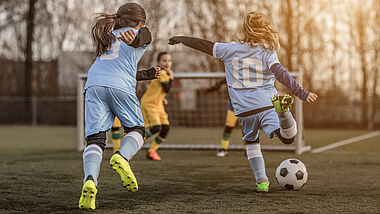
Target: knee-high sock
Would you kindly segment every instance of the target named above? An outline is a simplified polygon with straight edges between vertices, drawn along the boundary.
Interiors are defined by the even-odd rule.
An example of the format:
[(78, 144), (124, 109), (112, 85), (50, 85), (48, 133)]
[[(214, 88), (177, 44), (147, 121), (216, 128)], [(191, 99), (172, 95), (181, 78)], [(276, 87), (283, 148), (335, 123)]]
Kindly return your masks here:
[(255, 143), (253, 144), (247, 144), (246, 148), (247, 150), (247, 156), (250, 164), (255, 176), (256, 180), (256, 182), (260, 180), (263, 181), (263, 180), (267, 181), (267, 178), (265, 170), (265, 164), (261, 151), (260, 145), (259, 143)]
[(103, 151), (102, 150), (99, 146), (94, 144), (89, 144), (85, 149), (83, 153), (83, 158), (84, 178), (84, 183), (89, 175), (90, 175), (95, 179), (95, 183), (97, 186), (97, 180), (99, 175), (101, 162), (102, 162), (102, 155)]
[(143, 136), (138, 132), (134, 131), (128, 133), (123, 137), (119, 151), (122, 156), (129, 161), (141, 148), (143, 146), (144, 142)]
[(119, 150), (120, 148), (121, 141), (121, 137), (120, 128), (118, 127), (116, 128), (112, 127), (112, 140), (114, 151), (115, 152)]
[(157, 151), (159, 147), (160, 144), (165, 141), (165, 139), (160, 137), (161, 136), (157, 136), (154, 141), (151, 145), (148, 151), (149, 152)]
[(295, 137), (295, 136), (297, 133), (297, 126), (296, 122), (291, 113), (291, 112), (287, 111), (289, 112), (279, 113), (278, 114), (280, 122), (280, 130), (282, 137), (289, 139)]
[(167, 135), (170, 129), (170, 125), (168, 125), (164, 124), (166, 125), (161, 125), (159, 129), (160, 131), (159, 135), (157, 136), (151, 146), (148, 151), (149, 152), (157, 151), (157, 148), (158, 150), (160, 144), (164, 142)]
[(233, 127), (227, 126), (225, 126), (225, 128), (223, 132), (221, 143), (221, 148), (225, 150), (228, 150), (229, 145), (230, 141), (230, 138)]

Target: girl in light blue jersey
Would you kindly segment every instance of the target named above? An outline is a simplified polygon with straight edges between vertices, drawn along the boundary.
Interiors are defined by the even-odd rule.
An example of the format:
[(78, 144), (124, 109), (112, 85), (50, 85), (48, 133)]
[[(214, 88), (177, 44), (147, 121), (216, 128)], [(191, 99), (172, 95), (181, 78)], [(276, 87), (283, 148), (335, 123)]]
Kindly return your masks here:
[(276, 135), (283, 143), (288, 144), (293, 142), (297, 133), (297, 129), (296, 122), (289, 110), (290, 107), (293, 102), (293, 98), (288, 95), (282, 96), (278, 96), (274, 84), (275, 79), (285, 85), (294, 95), (307, 102), (313, 102), (317, 99), (317, 95), (302, 88), (297, 83), (283, 67), (279, 62), (276, 51), (280, 48), (277, 32), (275, 32), (271, 26), (270, 19), (261, 13), (253, 12), (249, 12), (245, 18), (241, 30), (242, 37), (239, 42), (223, 43), (218, 43), (196, 38), (181, 36), (172, 37), (169, 41), (171, 45), (182, 43), (187, 46), (211, 55), (224, 61), (226, 73), (226, 78), (230, 97), (235, 114), (240, 120), (244, 134), (243, 138), (247, 143), (247, 156), (256, 178), (256, 190), (260, 192), (267, 192), (269, 188), (269, 182), (265, 172), (265, 166), (259, 142), (259, 130), (261, 130), (272, 139)]
[(146, 16), (144, 9), (136, 3), (126, 3), (120, 7), (115, 14), (101, 13), (92, 30), (92, 35), (96, 48), (96, 59), (88, 72), (88, 79), (85, 86), (85, 136), (87, 144), (83, 154), (84, 181), (78, 207), (82, 209), (95, 209), (95, 199), (97, 192), (97, 184), (106, 138), (106, 133), (112, 126), (115, 116), (119, 118), (126, 134), (121, 143), (120, 149), (110, 158), (110, 165), (120, 176), (124, 187), (129, 191), (134, 192), (138, 191), (138, 184), (128, 162), (138, 151), (142, 147), (145, 130), (140, 107), (135, 91), (137, 80), (145, 80), (157, 78), (159, 74), (159, 68), (151, 68), (147, 70), (137, 71), (137, 65), (145, 51), (151, 42), (151, 34), (145, 26)]

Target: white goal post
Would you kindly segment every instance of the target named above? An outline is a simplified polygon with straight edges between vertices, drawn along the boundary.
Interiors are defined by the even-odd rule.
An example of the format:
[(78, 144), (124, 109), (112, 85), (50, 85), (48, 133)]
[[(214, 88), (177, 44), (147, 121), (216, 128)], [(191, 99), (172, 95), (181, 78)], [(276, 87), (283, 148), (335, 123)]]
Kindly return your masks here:
[[(293, 113), (297, 122), (297, 126), (298, 132), (295, 141), (292, 145), (271, 145), (273, 144), (266, 145), (262, 145), (262, 150), (275, 150), (294, 151), (296, 154), (300, 154), (306, 151), (310, 151), (311, 147), (305, 145), (304, 135), (303, 112), (303, 106), (302, 101), (296, 98), (293, 107), (295, 108)], [(179, 135), (172, 136), (171, 143), (165, 143), (160, 146), (160, 149), (209, 149), (216, 150), (220, 148), (219, 141), (212, 140), (212, 144), (208, 142), (200, 144), (192, 143), (195, 142), (199, 142), (200, 137), (207, 137), (205, 136), (198, 136), (194, 133), (187, 136), (188, 140)], [(78, 74), (77, 87), (77, 127), (78, 139), (77, 150), (81, 151), (85, 148), (84, 129), (84, 102), (83, 89), (87, 78), (87, 74)], [(206, 83), (210, 87), (210, 81), (219, 80), (226, 77), (224, 72), (187, 73), (181, 73), (177, 72), (173, 74), (176, 79), (182, 82), (189, 81), (190, 85), (194, 85), (196, 81)], [(297, 81), (302, 86), (302, 72), (289, 72)], [(239, 145), (230, 145), (229, 150), (241, 150), (245, 149), (245, 145), (241, 144)], [(181, 127), (180, 130), (186, 130), (194, 128), (190, 125), (181, 126), (175, 120), (174, 127)], [(193, 94), (190, 105), (196, 106), (197, 104), (198, 94), (194, 93)], [(199, 129), (207, 129), (207, 124), (200, 124)], [(182, 104), (183, 108), (189, 108), (189, 103)], [(223, 126), (218, 125), (218, 131), (222, 132)], [(186, 99), (181, 90), (181, 99)], [(185, 113), (181, 112), (178, 114), (181, 116), (189, 111), (185, 111)], [(148, 148), (150, 144), (145, 144), (143, 148)], [(190, 139), (193, 137), (199, 137), (196, 139)], [(171, 117), (171, 113), (169, 111), (169, 118)], [(172, 108), (173, 110), (179, 106), (177, 106)], [(180, 105), (174, 102), (174, 105)], [(205, 120), (214, 120), (206, 118)], [(206, 111), (204, 114), (208, 116)], [(189, 120), (186, 117), (184, 120)], [(180, 141), (187, 141), (185, 142), (178, 142)], [(218, 102), (216, 99), (214, 102)], [(178, 116), (174, 118), (178, 118)]]

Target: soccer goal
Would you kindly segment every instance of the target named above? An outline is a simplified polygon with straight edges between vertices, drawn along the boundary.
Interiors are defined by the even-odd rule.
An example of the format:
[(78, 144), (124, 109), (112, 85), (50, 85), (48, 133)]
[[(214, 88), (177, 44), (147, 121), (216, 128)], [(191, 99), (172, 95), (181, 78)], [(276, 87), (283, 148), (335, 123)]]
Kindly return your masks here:
[[(219, 72), (197, 73), (182, 73), (174, 73), (175, 79), (170, 92), (167, 97), (168, 103), (165, 108), (169, 116), (170, 124), (171, 129), (165, 142), (161, 144), (160, 149), (203, 149), (216, 150), (220, 148), (220, 143), (225, 125), (226, 121), (227, 106), (229, 99), (226, 85), (219, 84), (225, 77), (225, 73)], [(310, 146), (305, 145), (304, 137), (302, 101), (295, 97), (295, 102), (293, 105), (292, 112), (297, 122), (298, 128), (298, 133), (294, 144), (290, 145), (284, 145), (277, 139), (273, 140), (269, 140), (267, 136), (260, 134), (260, 141), (263, 150), (280, 150), (293, 151), (298, 154), (311, 150)], [(87, 74), (78, 74), (77, 101), (78, 150), (81, 151), (85, 148), (84, 133), (84, 104), (83, 89), (87, 78)], [(229, 150), (244, 150), (245, 146), (241, 139), (242, 135), (239, 122), (237, 122), (236, 126), (232, 132), (230, 142)], [(149, 81), (138, 82), (137, 96), (140, 98), (144, 92)], [(302, 72), (291, 72), (291, 75), (302, 85)], [(276, 83), (279, 94), (289, 93), (282, 85)], [(150, 146), (150, 140), (148, 140), (143, 147), (146, 148)], [(107, 147), (112, 147), (109, 136), (107, 142)], [(221, 87), (214, 87), (217, 85)]]

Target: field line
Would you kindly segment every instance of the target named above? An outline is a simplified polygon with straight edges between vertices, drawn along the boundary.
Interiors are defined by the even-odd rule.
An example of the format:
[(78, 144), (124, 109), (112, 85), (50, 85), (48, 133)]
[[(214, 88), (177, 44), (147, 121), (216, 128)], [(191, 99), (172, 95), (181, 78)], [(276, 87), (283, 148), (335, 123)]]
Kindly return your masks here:
[(359, 136), (348, 139), (334, 143), (312, 150), (312, 153), (318, 153), (335, 148), (341, 146), (349, 144), (360, 141), (366, 139), (374, 137), (380, 135), (380, 131), (377, 131), (373, 132)]

